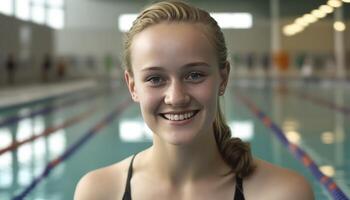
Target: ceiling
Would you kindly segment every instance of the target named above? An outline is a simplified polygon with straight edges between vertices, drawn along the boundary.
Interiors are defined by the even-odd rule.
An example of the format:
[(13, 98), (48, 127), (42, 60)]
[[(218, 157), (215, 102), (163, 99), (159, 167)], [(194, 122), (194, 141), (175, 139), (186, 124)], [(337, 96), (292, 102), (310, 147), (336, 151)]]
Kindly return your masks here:
[[(270, 17), (270, 0), (189, 0), (185, 1), (196, 5), (207, 5), (214, 10), (219, 8), (221, 12), (223, 7), (228, 11), (242, 11), (254, 13), (262, 17)], [(283, 18), (291, 18), (298, 17), (310, 12), (315, 9), (316, 9), (321, 5), (326, 4), (327, 0), (279, 0), (280, 8), (280, 16)], [(145, 5), (155, 1), (149, 0), (94, 0), (92, 1), (107, 2), (114, 2), (117, 4), (118, 2), (127, 3), (137, 3), (144, 2)], [(350, 19), (350, 3), (343, 3), (344, 14), (345, 18)], [(327, 16), (329, 19), (333, 16), (332, 14)]]

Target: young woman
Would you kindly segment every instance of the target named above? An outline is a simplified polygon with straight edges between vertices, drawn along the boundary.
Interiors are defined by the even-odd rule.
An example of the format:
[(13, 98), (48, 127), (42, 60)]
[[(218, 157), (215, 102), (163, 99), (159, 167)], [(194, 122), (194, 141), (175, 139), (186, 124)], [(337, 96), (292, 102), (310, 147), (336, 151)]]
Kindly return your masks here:
[(139, 103), (144, 120), (153, 132), (153, 145), (149, 148), (116, 164), (89, 173), (82, 178), (77, 187), (74, 200), (113, 200), (117, 199), (130, 200), (152, 200), (156, 199), (167, 200), (202, 200), (211, 199), (230, 200), (234, 199), (299, 200), (306, 200), (313, 199), (313, 195), (309, 185), (303, 177), (291, 171), (273, 165), (258, 159), (253, 159), (248, 145), (237, 138), (231, 138), (231, 134), (220, 109), (219, 98), (224, 94), (228, 79), (230, 68), (227, 58), (227, 52), (223, 35), (215, 20), (206, 12), (182, 2), (176, 1), (166, 1), (151, 5), (141, 13), (126, 36), (125, 45), (125, 78), (133, 100)]

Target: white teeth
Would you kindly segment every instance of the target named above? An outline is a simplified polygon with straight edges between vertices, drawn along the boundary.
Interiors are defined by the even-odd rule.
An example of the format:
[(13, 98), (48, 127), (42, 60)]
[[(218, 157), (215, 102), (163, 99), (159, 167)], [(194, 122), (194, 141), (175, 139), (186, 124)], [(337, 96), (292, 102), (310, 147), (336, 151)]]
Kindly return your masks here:
[(180, 115), (180, 120), (183, 120), (184, 119), (186, 114), (184, 115)]
[(178, 121), (185, 120), (191, 118), (194, 114), (194, 112), (188, 112), (190, 113), (176, 114), (164, 114), (163, 116), (167, 119), (173, 121)]

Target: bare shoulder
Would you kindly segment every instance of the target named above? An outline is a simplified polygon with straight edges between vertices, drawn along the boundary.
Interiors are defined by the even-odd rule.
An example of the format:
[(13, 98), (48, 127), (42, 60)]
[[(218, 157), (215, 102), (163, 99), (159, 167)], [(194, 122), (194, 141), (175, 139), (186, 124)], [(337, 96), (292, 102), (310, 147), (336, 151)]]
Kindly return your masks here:
[(265, 198), (262, 199), (276, 199), (292, 200), (296, 199), (301, 200), (313, 200), (314, 198), (312, 189), (310, 185), (306, 179), (302, 176), (294, 171), (277, 166), (262, 160), (256, 160), (256, 164), (257, 166), (256, 170), (251, 177), (248, 178), (244, 186), (247, 194), (247, 197), (251, 196), (253, 200), (256, 194), (264, 194)]
[(128, 168), (130, 163), (131, 157), (129, 157), (115, 164), (99, 169), (90, 172), (83, 176), (80, 180), (76, 187), (74, 196), (74, 200), (98, 200), (103, 199), (107, 200), (112, 199), (121, 199), (124, 192), (125, 185), (127, 174)]

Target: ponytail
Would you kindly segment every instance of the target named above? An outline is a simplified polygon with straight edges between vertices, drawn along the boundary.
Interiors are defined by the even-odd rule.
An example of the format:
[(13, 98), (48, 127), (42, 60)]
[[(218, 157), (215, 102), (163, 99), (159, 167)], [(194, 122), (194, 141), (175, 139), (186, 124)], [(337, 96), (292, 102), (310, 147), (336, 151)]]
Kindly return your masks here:
[(239, 177), (243, 178), (249, 176), (253, 172), (255, 167), (253, 161), (249, 143), (244, 142), (238, 138), (231, 138), (231, 133), (230, 129), (226, 123), (225, 119), (222, 112), (219, 104), (218, 103), (217, 113), (215, 117), (214, 123), (213, 125), (215, 138), (219, 151), (223, 158), (226, 163), (231, 167), (233, 172)]

